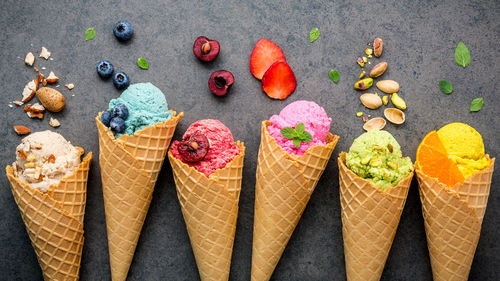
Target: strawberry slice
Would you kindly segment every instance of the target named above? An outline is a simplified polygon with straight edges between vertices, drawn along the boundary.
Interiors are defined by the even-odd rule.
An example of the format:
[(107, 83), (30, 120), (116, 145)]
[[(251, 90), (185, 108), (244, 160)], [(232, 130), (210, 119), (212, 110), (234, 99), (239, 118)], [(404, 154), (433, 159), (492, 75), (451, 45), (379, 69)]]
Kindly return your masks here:
[(279, 61), (272, 64), (269, 68), (265, 73), (262, 79), (262, 88), (265, 93), (271, 98), (276, 99), (284, 99), (290, 95), (294, 91), (296, 87), (296, 80), (295, 76), (293, 72), (289, 66), (286, 61)]
[(250, 68), (251, 72), (257, 79), (261, 80), (263, 76), (272, 64), (278, 61), (285, 61), (286, 59), (284, 54), (280, 47), (274, 43), (267, 39), (261, 38), (256, 44), (251, 54), (250, 59)]

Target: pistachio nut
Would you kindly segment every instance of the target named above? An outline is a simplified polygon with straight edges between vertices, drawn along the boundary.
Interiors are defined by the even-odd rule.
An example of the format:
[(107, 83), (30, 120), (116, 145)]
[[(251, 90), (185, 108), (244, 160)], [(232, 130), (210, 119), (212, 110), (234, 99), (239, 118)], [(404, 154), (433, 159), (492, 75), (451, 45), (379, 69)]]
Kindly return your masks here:
[(388, 96), (386, 95), (385, 94), (382, 98), (383, 104), (386, 105), (388, 104)]
[(401, 110), (394, 108), (388, 108), (384, 110), (384, 115), (388, 121), (394, 124), (401, 124), (405, 122), (405, 115)]
[(364, 63), (367, 63), (368, 62), (367, 57), (364, 57), (363, 55), (362, 59)]
[(360, 66), (360, 67), (364, 67), (364, 63), (362, 59), (363, 58), (359, 58), (358, 57), (357, 62)]
[(373, 54), (373, 49), (369, 48), (367, 48), (365, 49), (365, 53), (368, 57), (369, 56)]
[(376, 83), (377, 88), (382, 92), (390, 94), (398, 92), (400, 88), (399, 84), (395, 81), (391, 80), (383, 80)]
[(359, 79), (361, 79), (366, 76), (366, 72), (363, 70), (359, 76)]
[(358, 90), (365, 90), (369, 88), (373, 85), (373, 79), (371, 78), (367, 78), (360, 80), (355, 83), (354, 88)]
[(380, 62), (372, 68), (369, 74), (370, 77), (375, 78), (381, 76), (386, 70), (388, 65), (387, 62)]
[(357, 112), (356, 115), (357, 117), (361, 117), (363, 114), (363, 112)]
[(370, 162), (370, 158), (371, 157), (367, 156), (365, 157), (362, 159), (361, 159), (360, 163), (363, 165), (365, 165), (369, 163)]
[(392, 103), (398, 108), (402, 110), (405, 110), (406, 108), (406, 104), (404, 100), (396, 93), (396, 92), (392, 94), (391, 99)]
[(366, 107), (370, 109), (376, 109), (382, 106), (382, 101), (380, 97), (376, 94), (368, 93), (370, 94), (364, 94), (360, 96), (360, 100), (362, 104)]
[(394, 170), (397, 170), (398, 168), (398, 164), (394, 162), (388, 162), (387, 165), (388, 166)]
[(374, 167), (378, 167), (382, 165), (382, 160), (379, 158), (374, 158), (376, 159), (371, 159), (369, 163), (369, 165)]
[(380, 38), (375, 38), (373, 45), (373, 50), (374, 54), (376, 57), (380, 57), (382, 53), (383, 49), (383, 40)]
[(377, 118), (373, 118), (367, 121), (366, 122), (363, 127), (364, 130), (368, 131), (376, 129), (382, 129), (385, 127), (386, 123), (385, 119), (381, 117), (375, 117)]

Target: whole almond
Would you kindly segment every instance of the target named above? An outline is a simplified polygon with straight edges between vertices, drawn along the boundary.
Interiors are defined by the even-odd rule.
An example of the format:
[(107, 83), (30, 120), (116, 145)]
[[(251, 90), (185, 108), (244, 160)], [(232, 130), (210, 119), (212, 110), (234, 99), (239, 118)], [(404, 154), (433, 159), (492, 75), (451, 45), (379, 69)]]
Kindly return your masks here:
[(378, 82), (377, 81), (376, 85), (379, 90), (386, 93), (390, 94), (398, 92), (400, 88), (398, 83), (396, 81), (390, 80), (383, 80)]
[(386, 70), (388, 66), (387, 62), (381, 62), (379, 63), (373, 67), (369, 74), (370, 77), (375, 78), (380, 76), (385, 73)]
[(64, 97), (60, 92), (53, 88), (47, 87), (43, 87), (39, 89), (38, 89), (36, 93), (38, 98), (44, 107), (48, 110), (52, 112), (58, 112), (62, 110), (65, 106), (65, 101)]
[(373, 48), (374, 54), (376, 57), (380, 57), (382, 53), (383, 49), (383, 40), (380, 38), (375, 38), (373, 45)]
[(382, 101), (380, 97), (376, 94), (367, 93), (360, 96), (360, 100), (362, 104), (366, 107), (370, 109), (376, 109), (382, 106)]

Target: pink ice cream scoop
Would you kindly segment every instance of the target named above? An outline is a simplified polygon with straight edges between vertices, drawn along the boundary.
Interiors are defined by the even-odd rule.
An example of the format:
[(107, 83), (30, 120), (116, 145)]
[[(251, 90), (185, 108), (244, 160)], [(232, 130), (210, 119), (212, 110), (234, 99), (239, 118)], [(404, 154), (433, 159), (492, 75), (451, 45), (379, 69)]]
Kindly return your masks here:
[(171, 148), (172, 155), (202, 173), (208, 177), (218, 169), (224, 168), (240, 151), (239, 147), (235, 143), (231, 131), (222, 123), (218, 120), (208, 119), (197, 121), (188, 127), (183, 137), (183, 141), (174, 141)]
[[(282, 109), (279, 115), (273, 115), (270, 119), (272, 125), (268, 126), (268, 130), (271, 136), (275, 138), (277, 142), (286, 152), (298, 155), (303, 155), (308, 148), (315, 145), (326, 145), (325, 141), (329, 131), (332, 119), (328, 117), (324, 109), (314, 102), (301, 100), (291, 103)], [(295, 128), (299, 123), (303, 123), (305, 126), (305, 131), (311, 133), (313, 140), (309, 142), (302, 142), (298, 148), (295, 147), (292, 139), (285, 138), (281, 133), (281, 129), (288, 127)]]

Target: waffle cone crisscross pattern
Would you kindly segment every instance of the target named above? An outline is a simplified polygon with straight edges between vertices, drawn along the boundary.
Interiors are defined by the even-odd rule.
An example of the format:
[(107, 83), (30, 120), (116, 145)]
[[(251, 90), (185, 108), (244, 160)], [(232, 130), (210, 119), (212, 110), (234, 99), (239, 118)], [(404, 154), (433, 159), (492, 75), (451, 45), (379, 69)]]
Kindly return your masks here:
[(341, 207), (342, 227), (347, 281), (376, 281), (380, 280), (401, 216), (413, 176), (413, 172), (403, 179), (394, 187), (389, 187), (384, 190), (365, 179), (358, 176), (345, 165), (346, 153), (342, 152), (338, 159)]
[(14, 174), (12, 166), (6, 166), (6, 173), (10, 182), (12, 193), (19, 209), (42, 271), (44, 280), (78, 280), (84, 239), (83, 220), (85, 210), (87, 181), (89, 168), (92, 157), (91, 151), (83, 159), (73, 174), (63, 178), (57, 186), (51, 186), (48, 192), (44, 194), (30, 185), (20, 181)]
[(132, 136), (125, 135), (116, 140), (113, 134), (100, 120), (101, 112), (96, 118), (96, 123), (99, 131), (100, 163), (103, 193), (105, 208), (109, 252), (112, 280), (117, 281), (126, 279), (135, 250), (150, 204), (155, 183), (176, 126), (183, 115), (182, 111), (178, 116), (174, 111), (173, 118), (138, 131)]
[(417, 162), (416, 169), (423, 215), (424, 219), (428, 246), (434, 281), (468, 280), (468, 277), (480, 235), (481, 227), (488, 199), (495, 159), (493, 158), (490, 165), (486, 168), (452, 187), (451, 188), (422, 173)]
[(268, 121), (263, 121), (261, 129), (261, 143), (259, 149), (256, 178), (254, 224), (251, 281), (269, 280), (295, 228), (306, 206), (313, 191), (331, 156), (339, 137), (329, 133), (326, 140), (327, 146), (312, 146), (302, 156), (292, 155), (284, 151), (269, 133), (267, 127), (272, 124)]
[(239, 196), (241, 189), (242, 170), (245, 151), (244, 143), (236, 142), (241, 151), (222, 169), (218, 169), (208, 177), (174, 157), (171, 152), (167, 153), (171, 164), (178, 197), (201, 279), (205, 281), (221, 281), (228, 280), (229, 276), (233, 245), (237, 219)]

